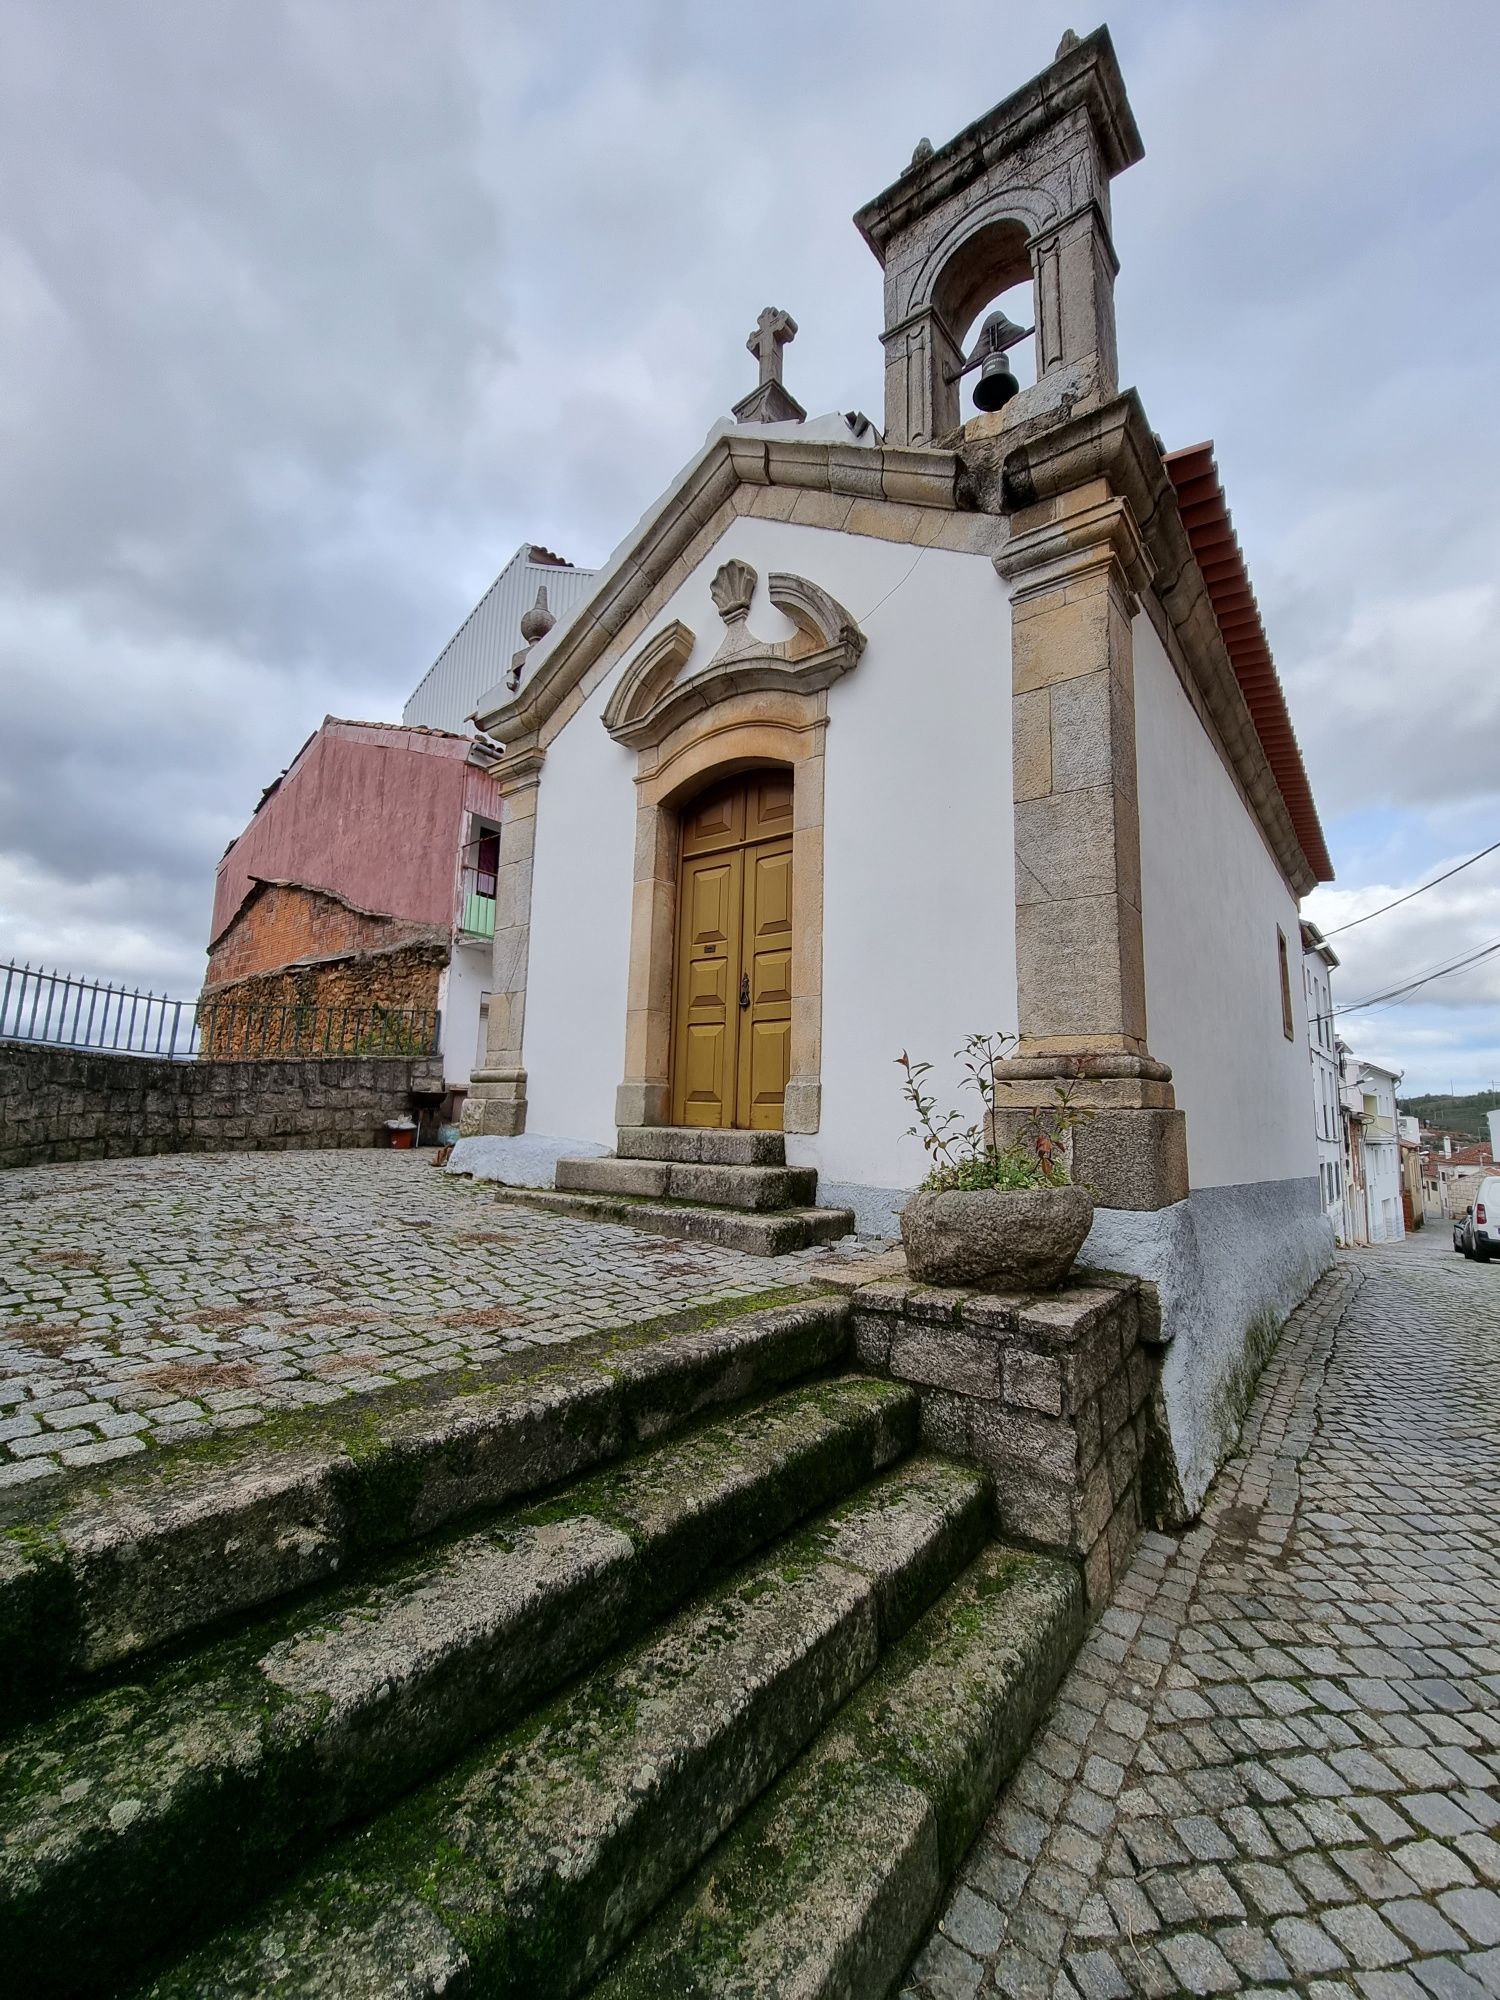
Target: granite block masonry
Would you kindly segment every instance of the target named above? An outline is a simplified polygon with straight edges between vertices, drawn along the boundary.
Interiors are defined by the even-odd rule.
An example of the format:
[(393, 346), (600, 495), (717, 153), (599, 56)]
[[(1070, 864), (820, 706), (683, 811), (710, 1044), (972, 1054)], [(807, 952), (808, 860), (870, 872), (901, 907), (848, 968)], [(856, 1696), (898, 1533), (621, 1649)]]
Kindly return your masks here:
[(1025, 1297), (884, 1281), (852, 1293), (854, 1343), (862, 1366), (918, 1388), (924, 1441), (930, 1448), (982, 1465), (993, 1478), (1001, 1534), (1081, 1560), (1091, 1609), (1101, 1609), (1128, 1563), (1150, 1507), (1156, 1448), (1152, 1401), (1158, 1374), (1151, 1299), (1136, 1282), (1072, 1282), (1050, 1296)]
[(0, 1043), (0, 1168), (178, 1152), (276, 1150), (373, 1145), (386, 1120), (408, 1114), (414, 1091), (442, 1091), (441, 1065), (434, 1058), (374, 1057), (240, 1061), (177, 1061), (12, 1042)]

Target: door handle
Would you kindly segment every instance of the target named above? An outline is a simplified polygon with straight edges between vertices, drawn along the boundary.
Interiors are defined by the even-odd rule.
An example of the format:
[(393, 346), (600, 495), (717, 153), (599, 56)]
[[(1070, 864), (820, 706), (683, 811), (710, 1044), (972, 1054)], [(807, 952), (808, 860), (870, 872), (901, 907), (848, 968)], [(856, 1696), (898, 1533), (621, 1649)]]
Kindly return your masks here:
[(744, 972), (740, 984), (739, 1005), (742, 1010), (747, 1010), (750, 1006), (750, 981), (748, 972)]

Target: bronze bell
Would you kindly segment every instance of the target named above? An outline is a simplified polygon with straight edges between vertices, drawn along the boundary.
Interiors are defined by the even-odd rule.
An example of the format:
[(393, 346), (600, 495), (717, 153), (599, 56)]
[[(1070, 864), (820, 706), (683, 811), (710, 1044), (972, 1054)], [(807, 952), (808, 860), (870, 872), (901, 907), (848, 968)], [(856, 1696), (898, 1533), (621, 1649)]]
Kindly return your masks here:
[(973, 393), (974, 406), (981, 412), (990, 413), (1000, 410), (1019, 392), (1019, 381), (1010, 369), (1007, 354), (995, 351), (984, 360)]
[(980, 329), (973, 353), (966, 364), (964, 372), (979, 364), (980, 376), (974, 390), (974, 403), (978, 410), (989, 414), (1004, 407), (1019, 391), (1019, 383), (1008, 363), (1008, 350), (1034, 330), (1020, 327), (1000, 309), (987, 316)]

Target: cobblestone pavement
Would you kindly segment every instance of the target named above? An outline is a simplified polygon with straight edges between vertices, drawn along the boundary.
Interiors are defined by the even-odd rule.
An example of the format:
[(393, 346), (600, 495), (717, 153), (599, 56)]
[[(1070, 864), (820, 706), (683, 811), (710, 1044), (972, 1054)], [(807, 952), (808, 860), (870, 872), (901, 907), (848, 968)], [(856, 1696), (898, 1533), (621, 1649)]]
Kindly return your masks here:
[(1180, 1539), (1149, 1535), (1112, 1607), (1094, 1629), (1047, 1722), (970, 1856), (944, 1916), (914, 1968), (906, 2000), (968, 2000), (973, 1994), (1113, 2000), (1113, 1996), (1275, 1990), (1386, 2000), (1500, 1994), (1500, 1271), (1453, 1256), (1446, 1229), (1429, 1227), (1404, 1246), (1346, 1255), (1293, 1320), (1261, 1384), (1238, 1456), (1218, 1479), (1201, 1525)]
[(511, 1349), (561, 1342), (674, 1310), (797, 1283), (830, 1252), (766, 1259), (503, 1205), (492, 1188), (441, 1172), (422, 1154), (343, 1151), (170, 1157), (12, 1170), (0, 1177), (0, 1488), (257, 1422), (265, 1415), (488, 1360)]

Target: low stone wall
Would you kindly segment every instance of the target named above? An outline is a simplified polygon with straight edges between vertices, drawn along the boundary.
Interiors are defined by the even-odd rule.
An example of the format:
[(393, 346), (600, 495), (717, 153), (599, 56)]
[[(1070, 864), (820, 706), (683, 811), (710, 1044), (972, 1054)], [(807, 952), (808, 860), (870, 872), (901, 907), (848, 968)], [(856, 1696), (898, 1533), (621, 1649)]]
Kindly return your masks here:
[(993, 1477), (1001, 1532), (1013, 1539), (1076, 1557), (1082, 1562), (1090, 1606), (1101, 1609), (1127, 1565), (1143, 1523), (1155, 1517), (1151, 1490), (1158, 1451), (1151, 1411), (1159, 1364), (1141, 1331), (1152, 1332), (1153, 1299), (1129, 1280), (1117, 1286), (1073, 1282), (1051, 1297), (1013, 1297), (887, 1282), (868, 1285), (852, 1293), (854, 1347), (864, 1368), (912, 1384), (920, 1391), (924, 1440), (933, 1449), (982, 1465)]
[(410, 1112), (412, 1090), (442, 1090), (441, 1065), (431, 1058), (356, 1057), (321, 1060), (201, 1061), (183, 1062), (0, 1041), (0, 1167), (111, 1157), (191, 1151), (269, 1150), (370, 1146), (383, 1134), (384, 1121)]

